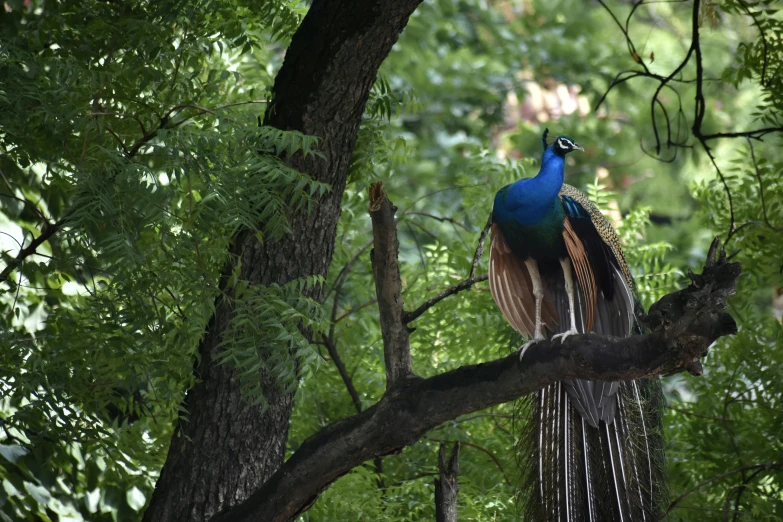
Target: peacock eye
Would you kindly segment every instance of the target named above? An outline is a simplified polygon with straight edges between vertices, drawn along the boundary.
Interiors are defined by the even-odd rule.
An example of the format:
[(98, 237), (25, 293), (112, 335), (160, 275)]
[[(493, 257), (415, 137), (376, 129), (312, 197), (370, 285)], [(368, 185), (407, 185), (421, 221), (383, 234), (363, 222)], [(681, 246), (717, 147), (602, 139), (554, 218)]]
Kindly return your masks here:
[(573, 143), (568, 140), (564, 138), (559, 138), (558, 140), (558, 144), (559, 148), (567, 150), (573, 148)]

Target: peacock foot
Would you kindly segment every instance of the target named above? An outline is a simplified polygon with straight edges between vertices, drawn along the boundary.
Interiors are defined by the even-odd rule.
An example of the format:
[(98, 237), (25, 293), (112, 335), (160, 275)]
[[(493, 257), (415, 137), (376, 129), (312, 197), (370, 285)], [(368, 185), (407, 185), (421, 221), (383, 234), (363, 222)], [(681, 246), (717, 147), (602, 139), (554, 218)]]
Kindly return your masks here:
[(519, 349), (519, 356), (520, 362), (528, 348), (537, 343), (546, 339), (544, 336), (539, 334), (534, 337), (535, 338), (522, 345)]
[(565, 342), (566, 338), (571, 335), (577, 334), (581, 333), (576, 330), (577, 329), (572, 328), (568, 330), (568, 331), (557, 334), (552, 337), (552, 341), (554, 341), (559, 338), (561, 339), (561, 344)]

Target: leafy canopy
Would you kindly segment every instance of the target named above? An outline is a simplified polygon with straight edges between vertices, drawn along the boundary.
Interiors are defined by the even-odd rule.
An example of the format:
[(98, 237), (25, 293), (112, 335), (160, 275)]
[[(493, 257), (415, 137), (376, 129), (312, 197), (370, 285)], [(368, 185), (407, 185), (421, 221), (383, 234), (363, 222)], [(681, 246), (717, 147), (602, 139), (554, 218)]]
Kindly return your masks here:
[[(287, 214), (330, 189), (287, 167), (282, 159), (298, 151), (318, 155), (315, 138), (260, 126), (273, 77), (306, 8), (293, 1), (51, 2), (8, 0), (0, 25), (0, 250), (3, 262), (0, 325), (0, 518), (7, 520), (138, 520), (161, 465), (184, 392), (192, 382), (193, 359), (224, 277), (237, 315), (226, 336), (220, 361), (240, 367), (248, 397), (263, 402), (256, 375), (266, 370), (298, 393), (288, 441), (289, 454), (318, 429), (357, 410), (326, 346), (336, 347), (363, 409), (373, 404), (385, 391), (382, 347), (369, 256), (366, 184), (382, 178), (398, 210), (404, 299), (409, 309), (468, 276), (477, 238), (499, 187), (537, 171), (541, 126), (576, 137), (588, 153), (568, 160), (568, 182), (587, 191), (618, 227), (646, 306), (682, 283), (685, 268), (699, 269), (711, 236), (720, 234), (745, 271), (732, 307), (741, 334), (714, 346), (703, 378), (666, 378), (669, 476), (675, 520), (782, 517), (779, 427), (783, 410), (781, 325), (771, 313), (772, 294), (783, 286), (780, 135), (766, 134), (762, 140), (727, 137), (708, 142), (715, 164), (690, 134), (696, 93), (692, 60), (650, 108), (658, 84), (650, 77), (616, 84), (619, 71), (644, 67), (665, 77), (680, 64), (690, 44), (692, 2), (590, 5), (577, 0), (501, 2), (435, 0), (421, 4), (384, 65), (371, 95), (356, 147), (329, 277), (260, 288), (239, 280), (229, 242), (238, 229), (250, 229), (264, 242), (289, 233)], [(516, 520), (513, 404), (447, 422), (404, 452), (357, 468), (326, 490), (302, 520), (433, 520), (433, 483), (439, 442), (461, 440), (459, 514), (465, 520)], [(701, 3), (700, 47), (704, 65), (705, 133), (781, 127), (781, 18), (770, 2)], [(445, 300), (416, 321), (412, 349), (416, 372), (424, 376), (505, 355), (520, 343), (497, 312), (484, 283)], [(50, 229), (55, 232), (22, 262), (14, 264), (19, 251)], [(655, 160), (655, 128), (665, 137), (667, 124), (676, 145), (665, 143)], [(309, 287), (324, 284), (324, 307), (307, 297)], [(635, 44), (632, 54), (609, 8)], [(298, 327), (312, 327), (314, 344)]]

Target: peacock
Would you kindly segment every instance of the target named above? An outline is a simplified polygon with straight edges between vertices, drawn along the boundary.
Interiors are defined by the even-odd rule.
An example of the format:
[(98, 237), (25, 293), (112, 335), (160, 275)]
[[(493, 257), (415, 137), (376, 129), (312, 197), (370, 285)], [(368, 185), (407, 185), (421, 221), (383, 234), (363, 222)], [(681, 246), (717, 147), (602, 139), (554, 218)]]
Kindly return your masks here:
[[(523, 179), (502, 188), (496, 195), (492, 215), (489, 279), (491, 295), (511, 327), (531, 340), (520, 347), (520, 359), (531, 345), (548, 338), (563, 342), (569, 335), (588, 332), (621, 337), (643, 333), (636, 314), (642, 312), (617, 234), (602, 213), (583, 193), (564, 183), (565, 155), (576, 150), (585, 151), (571, 138), (562, 134), (547, 144), (548, 128), (542, 135), (544, 150), (540, 170), (536, 177)], [(521, 505), (527, 521), (658, 521), (666, 499), (662, 428), (662, 395), (658, 379), (615, 382), (572, 380), (551, 384), (521, 401), (519, 413), (525, 419), (517, 452), (524, 478), (521, 490)]]

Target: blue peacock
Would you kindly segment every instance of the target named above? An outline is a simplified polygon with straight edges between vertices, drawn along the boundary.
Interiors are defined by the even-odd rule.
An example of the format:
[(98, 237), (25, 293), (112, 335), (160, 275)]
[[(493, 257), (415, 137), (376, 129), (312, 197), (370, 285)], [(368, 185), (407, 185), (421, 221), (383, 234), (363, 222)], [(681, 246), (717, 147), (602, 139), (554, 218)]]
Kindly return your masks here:
[[(568, 136), (558, 136), (548, 145), (548, 128), (542, 138), (544, 149), (540, 171), (535, 177), (520, 180), (499, 190), (494, 201), (489, 276), (491, 294), (510, 326), (531, 340), (520, 348), (520, 359), (531, 345), (548, 338), (564, 340), (572, 334), (590, 332), (621, 337), (642, 333), (635, 316), (641, 309), (617, 234), (598, 208), (580, 191), (564, 183), (565, 156), (574, 150), (585, 150)], [(658, 380), (598, 382), (574, 379), (550, 385), (522, 401), (519, 414), (526, 419), (517, 452), (523, 473), (522, 504), (527, 521), (658, 521), (666, 498), (661, 418), (662, 398)]]

